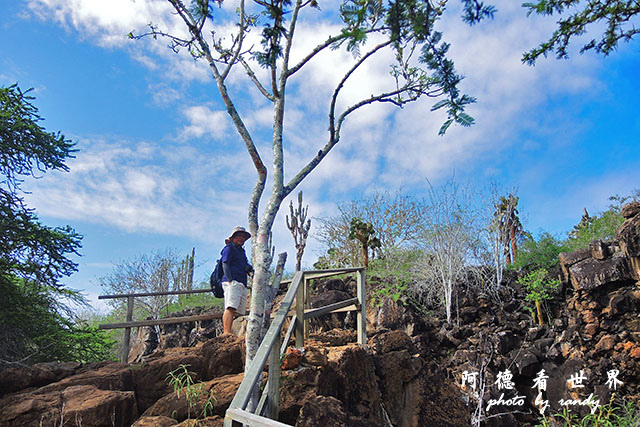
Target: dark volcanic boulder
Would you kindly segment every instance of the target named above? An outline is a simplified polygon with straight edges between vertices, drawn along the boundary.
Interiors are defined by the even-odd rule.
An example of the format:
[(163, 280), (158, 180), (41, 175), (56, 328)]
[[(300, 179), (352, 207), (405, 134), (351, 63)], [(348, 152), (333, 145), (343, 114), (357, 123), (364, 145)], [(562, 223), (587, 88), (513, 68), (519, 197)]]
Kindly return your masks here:
[(628, 218), (617, 231), (617, 240), (619, 241), (620, 249), (628, 259), (631, 269), (632, 274), (634, 279), (640, 280), (640, 216), (637, 212), (634, 216)]

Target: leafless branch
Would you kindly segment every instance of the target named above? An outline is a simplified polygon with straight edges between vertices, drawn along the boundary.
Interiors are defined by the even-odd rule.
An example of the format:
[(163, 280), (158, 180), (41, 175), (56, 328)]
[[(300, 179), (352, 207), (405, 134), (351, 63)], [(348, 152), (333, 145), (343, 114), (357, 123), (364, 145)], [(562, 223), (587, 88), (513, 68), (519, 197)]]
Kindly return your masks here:
[(244, 58), (240, 56), (238, 60), (244, 67), (247, 74), (251, 80), (262, 94), (268, 99), (272, 102), (275, 102), (275, 98), (273, 94), (267, 91), (265, 87), (261, 83), (253, 71), (250, 65), (246, 62)]

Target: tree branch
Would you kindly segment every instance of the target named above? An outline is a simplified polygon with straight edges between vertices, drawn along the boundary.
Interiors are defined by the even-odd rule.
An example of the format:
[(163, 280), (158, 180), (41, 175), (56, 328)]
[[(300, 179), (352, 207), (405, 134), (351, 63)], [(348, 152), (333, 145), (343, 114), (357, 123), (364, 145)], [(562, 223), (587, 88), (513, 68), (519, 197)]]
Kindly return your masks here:
[(290, 56), (291, 46), (292, 48), (293, 37), (295, 30), (300, 9), (310, 2), (308, 2), (303, 5), (301, 0), (297, 0), (292, 14), (292, 17), (288, 33), (287, 31), (286, 38), (287, 42), (285, 47), (285, 51), (283, 57), (283, 62), (281, 78), (281, 86), (284, 81), (290, 76), (288, 68)]
[(231, 69), (238, 59), (241, 51), (244, 38), (244, 34), (246, 30), (245, 17), (245, 1), (241, 0), (239, 9), (240, 17), (240, 22), (238, 36), (236, 40), (237, 44), (237, 47), (232, 58), (229, 62), (228, 65), (221, 75), (222, 80), (225, 80), (229, 73)]
[(209, 63), (210, 68), (215, 79), (222, 99), (233, 122), (244, 143), (256, 169), (258, 176), (252, 194), (249, 206), (248, 220), (252, 233), (256, 233), (258, 228), (257, 224), (259, 201), (264, 190), (267, 174), (267, 170), (262, 160), (250, 134), (231, 99), (223, 79), (217, 67), (208, 45), (198, 30), (197, 26), (193, 25), (193, 18), (180, 0), (169, 0), (188, 27), (192, 35), (199, 45), (202, 53)]
[(275, 102), (275, 98), (273, 94), (269, 93), (264, 86), (260, 82), (250, 66), (244, 59), (243, 57), (239, 57), (238, 60), (243, 66), (248, 76), (258, 89), (266, 98), (272, 102)]
[[(331, 36), (324, 42), (318, 45), (304, 58), (287, 72), (287, 77), (288, 77), (294, 74), (298, 71), (315, 56), (322, 51), (333, 44), (342, 40), (349, 38), (351, 36), (347, 33), (344, 33), (337, 36)], [(368, 34), (382, 31), (387, 28), (376, 28), (364, 31), (365, 34)]]
[(366, 54), (359, 59), (343, 77), (343, 79), (339, 83), (336, 88), (331, 99), (329, 114), (329, 128), (330, 134), (335, 134), (335, 108), (338, 95), (341, 90), (349, 77), (370, 57), (377, 52), (387, 46), (393, 43), (393, 40), (388, 40), (387, 42), (380, 44), (376, 46)]
[[(330, 140), (307, 165), (302, 168), (296, 176), (291, 179), (284, 189), (284, 197), (294, 190), (299, 183), (319, 164), (340, 139), (340, 133), (342, 124), (348, 115), (360, 108), (375, 102), (389, 102), (400, 107), (416, 100), (421, 96), (437, 97), (443, 93), (441, 88), (430, 91), (425, 90), (422, 83), (416, 83), (413, 85), (405, 85), (404, 87), (367, 98), (349, 107), (339, 116), (336, 129), (330, 135)], [(413, 94), (404, 99), (397, 97), (404, 93), (413, 93)]]

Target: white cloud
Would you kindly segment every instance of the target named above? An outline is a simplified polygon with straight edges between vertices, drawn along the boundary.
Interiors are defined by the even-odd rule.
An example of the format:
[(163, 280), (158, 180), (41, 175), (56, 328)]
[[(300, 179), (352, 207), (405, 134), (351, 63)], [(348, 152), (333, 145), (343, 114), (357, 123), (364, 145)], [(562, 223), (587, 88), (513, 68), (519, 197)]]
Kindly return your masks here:
[[(191, 236), (207, 240), (208, 229), (214, 224), (226, 224), (226, 228), (231, 228), (238, 214), (246, 210), (251, 179), (246, 179), (252, 165), (240, 161), (238, 154), (219, 155), (212, 157), (207, 152), (166, 144), (119, 142), (111, 143), (99, 140), (79, 144), (80, 152), (69, 163), (70, 173), (52, 172), (47, 174), (46, 179), (27, 181), (24, 187), (32, 192), (27, 197), (27, 203), (36, 208), (39, 214), (72, 221), (78, 220), (115, 227), (131, 232), (152, 232), (171, 235)], [(180, 167), (175, 167), (174, 154), (180, 157)], [(230, 164), (236, 165), (232, 169), (225, 166)]]
[(225, 111), (214, 111), (207, 107), (208, 106), (192, 106), (185, 109), (182, 113), (189, 122), (189, 125), (185, 126), (180, 133), (180, 138), (186, 140), (193, 137), (198, 138), (205, 136), (211, 139), (218, 140), (226, 135), (229, 124), (229, 117)]
[(94, 39), (101, 45), (107, 47), (121, 47), (128, 42), (126, 35), (134, 29), (145, 29), (149, 23), (153, 23), (166, 31), (179, 36), (185, 34), (183, 27), (179, 25), (176, 17), (170, 13), (171, 7), (168, 2), (145, 0), (111, 0), (107, 1), (95, 0), (28, 0), (28, 6), (31, 12), (43, 20), (52, 20), (68, 28), (73, 27), (81, 36)]

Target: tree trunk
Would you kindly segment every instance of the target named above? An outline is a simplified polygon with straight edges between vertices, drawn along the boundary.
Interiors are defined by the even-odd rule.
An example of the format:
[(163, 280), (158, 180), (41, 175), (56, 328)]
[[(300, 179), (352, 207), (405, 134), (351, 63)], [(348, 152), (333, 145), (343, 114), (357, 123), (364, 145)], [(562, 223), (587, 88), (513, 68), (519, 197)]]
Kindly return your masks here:
[(304, 247), (299, 247), (297, 250), (296, 259), (296, 271), (301, 271), (301, 261), (303, 254)]
[(365, 269), (368, 267), (368, 245), (365, 243), (363, 243), (362, 253), (363, 255), (363, 265)]
[(516, 256), (517, 245), (516, 241), (516, 237), (515, 224), (512, 222), (510, 226), (510, 235), (511, 253), (513, 262), (515, 262)]
[(543, 326), (544, 324), (542, 313), (542, 310), (540, 301), (536, 301), (536, 306), (538, 317), (538, 322), (540, 326)]

